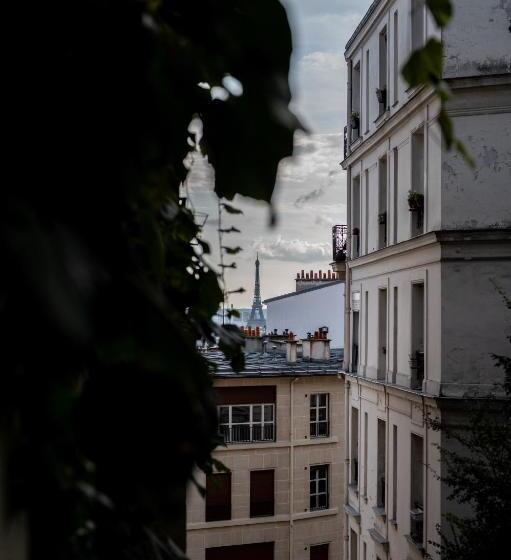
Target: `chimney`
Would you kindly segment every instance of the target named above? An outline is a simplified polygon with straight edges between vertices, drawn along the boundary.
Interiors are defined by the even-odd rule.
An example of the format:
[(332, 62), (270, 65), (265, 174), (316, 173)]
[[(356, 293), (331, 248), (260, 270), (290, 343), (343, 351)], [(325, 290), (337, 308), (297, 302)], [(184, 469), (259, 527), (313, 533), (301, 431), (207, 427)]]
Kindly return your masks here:
[(294, 333), (290, 332), (286, 341), (286, 361), (289, 363), (296, 363), (297, 359), (297, 342), (294, 338)]
[(260, 328), (258, 327), (255, 329), (248, 327), (243, 331), (244, 337), (244, 342), (245, 352), (250, 353), (254, 352), (257, 353), (263, 353), (263, 338), (260, 333)]
[(304, 270), (301, 270), (301, 278), (304, 279), (305, 278), (304, 274)]

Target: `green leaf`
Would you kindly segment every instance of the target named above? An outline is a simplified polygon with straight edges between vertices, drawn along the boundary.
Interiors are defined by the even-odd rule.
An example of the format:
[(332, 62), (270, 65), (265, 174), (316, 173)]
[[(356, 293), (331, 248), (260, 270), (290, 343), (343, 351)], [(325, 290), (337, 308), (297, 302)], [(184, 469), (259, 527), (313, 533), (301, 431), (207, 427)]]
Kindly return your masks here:
[(442, 44), (436, 39), (430, 38), (424, 47), (413, 52), (404, 66), (402, 70), (402, 74), (410, 87), (415, 87), (430, 84), (434, 86), (440, 83), (442, 76)]
[(243, 211), (230, 205), (226, 203), (222, 203), (222, 207), (230, 214), (243, 214)]
[(241, 230), (233, 226), (229, 228), (219, 229), (218, 231), (222, 233), (241, 233)]
[(426, 4), (434, 18), (438, 26), (443, 27), (447, 25), (450, 20), (452, 16), (453, 11), (452, 7), (451, 0), (426, 0)]
[(236, 254), (242, 251), (242, 247), (239, 246), (235, 247), (222, 246), (222, 248), (227, 254), (232, 255)]

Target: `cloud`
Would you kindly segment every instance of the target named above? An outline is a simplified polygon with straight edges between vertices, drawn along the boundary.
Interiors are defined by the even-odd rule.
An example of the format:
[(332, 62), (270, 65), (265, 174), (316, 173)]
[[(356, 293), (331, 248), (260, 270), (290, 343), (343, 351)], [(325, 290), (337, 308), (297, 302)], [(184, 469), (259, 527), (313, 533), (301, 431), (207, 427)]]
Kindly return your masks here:
[(274, 259), (297, 262), (311, 262), (330, 257), (330, 247), (328, 243), (316, 243), (301, 239), (294, 239), (286, 240), (280, 235), (275, 239), (270, 241), (262, 238), (256, 239), (253, 244), (253, 249), (258, 252), (260, 257), (267, 259)]

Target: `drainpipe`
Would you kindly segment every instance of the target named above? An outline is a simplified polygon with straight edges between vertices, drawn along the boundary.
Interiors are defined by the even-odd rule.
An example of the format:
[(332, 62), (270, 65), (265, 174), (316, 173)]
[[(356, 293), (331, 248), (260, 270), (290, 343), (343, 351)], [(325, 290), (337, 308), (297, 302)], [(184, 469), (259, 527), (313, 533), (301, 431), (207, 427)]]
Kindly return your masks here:
[(293, 560), (294, 527), (294, 522), (293, 518), (294, 514), (294, 383), (299, 379), (295, 377), (291, 380), (290, 387), (290, 439), (289, 456), (290, 466), (289, 489), (289, 501), (290, 505), (289, 522), (289, 560)]

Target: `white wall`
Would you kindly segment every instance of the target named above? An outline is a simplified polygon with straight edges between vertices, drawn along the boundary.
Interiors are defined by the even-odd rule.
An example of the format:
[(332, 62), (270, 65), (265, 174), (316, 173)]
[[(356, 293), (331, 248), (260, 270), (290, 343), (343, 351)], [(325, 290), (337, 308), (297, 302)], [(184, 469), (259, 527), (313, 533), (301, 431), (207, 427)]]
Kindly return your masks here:
[(454, 11), (454, 16), (448, 27), (442, 34), (444, 46), (444, 76), (448, 78), (452, 77), (471, 76), (490, 74), (500, 74), (511, 71), (511, 36), (509, 32), (509, 22), (511, 18), (511, 0), (490, 1), (486, 0), (469, 1), (465, 0), (452, 0)]
[(340, 282), (310, 291), (302, 291), (279, 300), (267, 302), (267, 330), (271, 331), (276, 328), (280, 332), (287, 328), (301, 338), (305, 338), (308, 332), (313, 332), (323, 326), (329, 327), (329, 336), (332, 348), (344, 348), (344, 283)]

